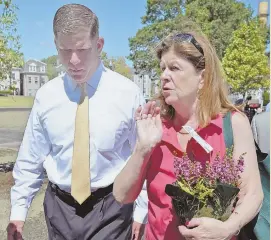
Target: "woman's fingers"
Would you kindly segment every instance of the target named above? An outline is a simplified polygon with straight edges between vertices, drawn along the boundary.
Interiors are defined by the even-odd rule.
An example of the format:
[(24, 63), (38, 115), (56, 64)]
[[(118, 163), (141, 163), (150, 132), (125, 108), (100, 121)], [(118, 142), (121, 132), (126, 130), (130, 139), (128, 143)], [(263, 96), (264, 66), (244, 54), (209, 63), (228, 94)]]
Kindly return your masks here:
[(154, 101), (152, 101), (150, 115), (151, 113), (152, 118), (154, 115), (156, 106), (156, 102)]
[(135, 116), (135, 120), (140, 120), (141, 118), (141, 116), (142, 106), (139, 106), (136, 111)]
[(142, 117), (143, 119), (147, 118), (148, 115), (150, 111), (151, 107), (151, 102), (148, 102), (144, 107), (142, 111)]
[(145, 119), (155, 117), (160, 113), (160, 108), (158, 107), (156, 107), (156, 103), (155, 101), (151, 101), (142, 107), (141, 106), (137, 109), (136, 114), (136, 120)]
[(160, 107), (155, 107), (153, 117), (155, 117), (160, 114)]

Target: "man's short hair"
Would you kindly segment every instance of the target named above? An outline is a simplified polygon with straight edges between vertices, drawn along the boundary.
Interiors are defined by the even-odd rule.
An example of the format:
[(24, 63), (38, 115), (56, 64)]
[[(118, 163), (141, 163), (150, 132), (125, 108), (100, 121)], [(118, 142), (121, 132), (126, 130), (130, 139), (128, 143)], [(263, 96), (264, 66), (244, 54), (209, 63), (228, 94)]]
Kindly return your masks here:
[(77, 33), (79, 29), (83, 27), (85, 28), (89, 28), (90, 29), (91, 37), (94, 37), (99, 35), (99, 24), (98, 19), (95, 13), (93, 13), (90, 9), (83, 5), (79, 4), (67, 4), (58, 9), (54, 17), (53, 24), (53, 28), (54, 34), (56, 37), (58, 33), (69, 34)]

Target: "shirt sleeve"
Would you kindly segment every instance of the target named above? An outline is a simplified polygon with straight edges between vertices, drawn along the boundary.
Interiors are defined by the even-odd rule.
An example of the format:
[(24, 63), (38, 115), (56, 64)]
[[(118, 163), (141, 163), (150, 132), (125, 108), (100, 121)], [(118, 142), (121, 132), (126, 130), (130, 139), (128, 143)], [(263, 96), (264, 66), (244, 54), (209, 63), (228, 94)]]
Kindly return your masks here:
[(29, 207), (35, 195), (40, 188), (43, 182), (44, 175), (43, 162), (45, 158), (50, 152), (50, 146), (48, 138), (47, 138), (41, 123), (40, 118), (38, 111), (40, 110), (40, 104), (38, 98), (38, 91), (26, 126), (23, 138), (14, 167), (13, 171), (13, 175), (15, 182), (14, 186), (11, 189), (11, 211), (10, 220), (18, 220), (25, 221)]
[[(148, 202), (148, 198), (146, 185), (146, 181), (145, 181), (142, 189), (138, 197), (135, 202), (134, 215), (133, 215), (135, 223), (136, 222), (146, 224), (147, 222)], [(140, 105), (143, 106), (145, 105), (145, 100), (142, 94), (139, 92), (136, 97), (135, 102), (135, 104), (133, 110), (133, 114), (132, 125), (129, 137), (129, 141), (132, 152), (135, 146), (137, 133), (136, 130), (136, 123), (134, 114), (136, 110)]]
[(255, 115), (252, 120), (251, 123), (251, 127), (254, 139), (255, 140), (257, 144), (259, 144), (258, 139), (257, 129), (256, 118), (257, 115)]

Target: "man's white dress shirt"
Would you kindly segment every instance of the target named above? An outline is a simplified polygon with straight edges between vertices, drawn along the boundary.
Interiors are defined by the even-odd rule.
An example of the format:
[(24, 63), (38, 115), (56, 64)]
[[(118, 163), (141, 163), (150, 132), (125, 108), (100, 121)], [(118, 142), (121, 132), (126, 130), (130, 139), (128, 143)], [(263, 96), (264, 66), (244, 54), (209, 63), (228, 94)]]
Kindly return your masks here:
[[(46, 169), (49, 181), (58, 185), (62, 190), (70, 192), (71, 184), (71, 173), (75, 123), (77, 104), (80, 98), (80, 87), (66, 74), (50, 81), (38, 90), (36, 95), (16, 161), (13, 172), (15, 183), (11, 190), (11, 213), (10, 220), (25, 220), (33, 198), (42, 185), (43, 179), (43, 168)], [(104, 67), (102, 62), (93, 76), (88, 82), (89, 108), (90, 158), (91, 188), (92, 192), (99, 188), (103, 188), (111, 184), (127, 162), (136, 141), (136, 125), (134, 114), (139, 105), (143, 105), (145, 101), (138, 87), (130, 80)], [(134, 220), (141, 223), (146, 223), (148, 196), (144, 187), (136, 202), (134, 214)]]

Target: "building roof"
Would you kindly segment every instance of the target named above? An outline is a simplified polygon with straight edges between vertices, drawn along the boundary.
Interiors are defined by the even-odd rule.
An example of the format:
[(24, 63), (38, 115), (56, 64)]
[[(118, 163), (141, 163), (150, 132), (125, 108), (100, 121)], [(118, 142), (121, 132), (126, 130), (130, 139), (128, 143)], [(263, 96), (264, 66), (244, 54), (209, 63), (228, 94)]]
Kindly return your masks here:
[(47, 64), (38, 60), (34, 59), (30, 59), (26, 61), (26, 63), (32, 61), (38, 62), (44, 65), (48, 65)]
[(62, 64), (60, 64), (54, 68), (57, 68), (55, 69), (62, 67)]

